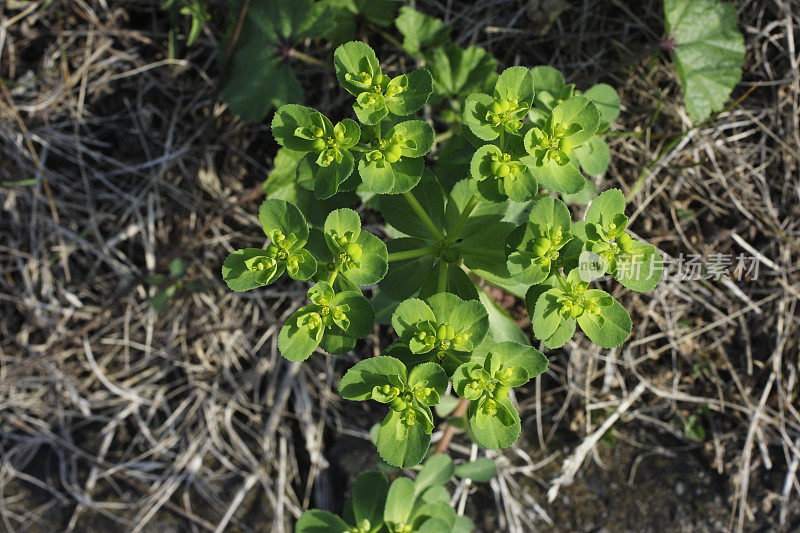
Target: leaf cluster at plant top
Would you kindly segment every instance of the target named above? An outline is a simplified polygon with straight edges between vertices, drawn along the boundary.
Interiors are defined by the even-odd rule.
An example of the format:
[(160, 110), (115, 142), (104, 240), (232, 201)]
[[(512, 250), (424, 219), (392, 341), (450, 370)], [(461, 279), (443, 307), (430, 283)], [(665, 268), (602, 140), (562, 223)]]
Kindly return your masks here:
[[(271, 123), (274, 136), (298, 164), (282, 171), (319, 200), (308, 212), (317, 220), (310, 222), (296, 205), (280, 198), (264, 200), (258, 215), (269, 245), (233, 251), (223, 265), (223, 278), (234, 291), (248, 290), (274, 283), (284, 272), (297, 281), (312, 281), (307, 305), (301, 307), (282, 325), (277, 346), (287, 360), (302, 361), (319, 349), (331, 354), (345, 354), (372, 331), (377, 315), (390, 322), (398, 339), (378, 356), (361, 361), (347, 371), (338, 386), (342, 397), (356, 401), (375, 401), (388, 407), (375, 439), (380, 456), (390, 465), (405, 468), (418, 464), (427, 455), (435, 422), (432, 409), (450, 388), (469, 404), (466, 417), (472, 438), (483, 447), (497, 449), (512, 445), (522, 429), (510, 392), (547, 370), (548, 361), (485, 297), (478, 278), (525, 298), (535, 336), (552, 349), (567, 343), (578, 325), (590, 339), (606, 349), (622, 345), (633, 328), (628, 313), (609, 293), (589, 286), (592, 280), (608, 274), (633, 291), (652, 291), (661, 276), (660, 256), (654, 247), (630, 236), (623, 194), (614, 188), (594, 198), (583, 219), (573, 222), (566, 203), (539, 190), (541, 185), (551, 193), (572, 194), (586, 190), (588, 181), (580, 171), (601, 166), (594, 152), (605, 146), (599, 136), (617, 115), (620, 102), (612, 88), (600, 84), (581, 94), (552, 69), (512, 67), (502, 71), (488, 90), (468, 93), (462, 110), (463, 134), (472, 149), (470, 172), (450, 186), (426, 166), (425, 158), (433, 151), (434, 129), (414, 116), (434, 93), (431, 77), (426, 68), (392, 76), (384, 72), (373, 50), (361, 41), (339, 45), (333, 56), (338, 81), (353, 97), (354, 120), (346, 118), (335, 124), (315, 109), (292, 104), (278, 108)], [(389, 243), (362, 229), (360, 214), (348, 208), (329, 209), (325, 202), (351, 190), (384, 217)], [(371, 303), (361, 292), (377, 284)]]
[[(449, 456), (440, 454), (431, 456), (420, 470), (414, 480), (406, 477), (399, 477), (390, 484), (386, 476), (378, 471), (365, 471), (356, 478), (351, 496), (347, 500), (341, 517), (324, 510), (308, 510), (300, 517), (295, 528), (296, 533), (374, 533), (387, 531), (393, 533), (440, 533), (444, 532), (469, 533), (474, 526), (468, 517), (457, 515), (450, 505), (450, 493), (445, 486), (453, 476), (470, 477), (478, 473), (483, 474), (486, 468), (478, 462), (455, 466)], [(488, 477), (475, 480), (488, 481)], [(492, 467), (489, 477), (494, 473)]]

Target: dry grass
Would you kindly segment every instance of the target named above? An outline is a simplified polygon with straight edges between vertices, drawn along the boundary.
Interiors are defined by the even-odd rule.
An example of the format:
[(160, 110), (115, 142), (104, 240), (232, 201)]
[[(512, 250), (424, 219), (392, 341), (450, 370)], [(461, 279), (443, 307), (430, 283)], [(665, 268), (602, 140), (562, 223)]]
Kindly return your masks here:
[[(233, 295), (219, 279), (219, 264), (230, 249), (261, 243), (254, 215), (275, 148), (265, 125), (241, 125), (218, 104), (216, 50), (226, 16), (225, 2), (212, 4), (214, 18), (197, 46), (166, 58), (167, 16), (150, 1), (78, 0), (0, 10), (0, 182), (34, 181), (0, 187), (0, 528), (8, 531), (70, 529), (286, 531), (306, 506), (336, 507), (349, 480), (342, 473), (371, 461), (367, 430), (380, 413), (341, 401), (334, 391), (339, 376), (357, 358), (371, 354), (389, 339), (374, 337), (345, 358), (314, 357), (302, 365), (287, 363), (276, 352), (277, 330), (303, 299), (303, 287), (287, 281), (253, 294)], [(800, 9), (792, 0), (738, 1), (748, 52), (744, 78), (733, 98), (754, 88), (738, 106), (689, 134), (650, 168), (669, 141), (690, 127), (673, 71), (665, 60), (642, 57), (642, 46), (663, 32), (659, 1), (577, 0), (542, 36), (526, 17), (526, 4), (516, 0), (418, 2), (418, 7), (453, 24), (456, 43), (487, 45), (503, 64), (554, 64), (584, 88), (598, 79), (620, 87), (624, 108), (614, 131), (635, 133), (612, 140), (613, 163), (599, 188), (618, 186), (630, 194), (634, 231), (656, 244), (667, 258), (697, 253), (708, 266), (717, 254), (758, 256), (759, 276), (727, 282), (668, 278), (650, 295), (615, 291), (634, 315), (635, 335), (620, 350), (602, 351), (579, 336), (551, 356), (551, 371), (517, 396), (527, 435), (516, 447), (495, 454), (501, 473), (487, 490), (461, 483), (453, 496), (459, 509), (478, 507), (484, 529), (519, 531), (553, 524), (553, 507), (590, 461), (602, 461), (596, 444), (612, 425), (619, 443), (645, 454), (693, 454), (724, 480), (725, 529), (797, 528), (800, 523), (800, 417), (798, 400), (800, 261), (800, 73), (797, 69)], [(156, 315), (147, 303), (153, 290), (143, 279), (178, 256), (188, 261), (190, 278), (206, 280), (207, 292), (180, 295), (169, 309)], [(310, 102), (335, 115), (346, 101), (329, 73), (298, 64)], [(704, 407), (705, 441), (696, 444), (672, 423)], [(481, 453), (461, 435), (450, 449), (458, 460)], [(404, 59), (379, 36), (373, 41), (393, 63)], [(331, 52), (312, 42), (310, 53), (326, 58)], [(337, 451), (347, 439), (361, 443), (348, 453)]]

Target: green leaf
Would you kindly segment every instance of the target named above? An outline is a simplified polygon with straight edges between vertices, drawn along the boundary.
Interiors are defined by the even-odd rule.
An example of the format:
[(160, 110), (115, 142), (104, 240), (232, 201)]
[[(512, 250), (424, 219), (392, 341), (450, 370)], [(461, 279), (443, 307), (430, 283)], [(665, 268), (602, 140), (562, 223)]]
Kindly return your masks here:
[(664, 0), (664, 11), (668, 36), (675, 42), (674, 59), (684, 93), (686, 108), (691, 118), (697, 122), (709, 116), (712, 112), (721, 110), (741, 77), (745, 54), (744, 40), (737, 26), (737, 10), (733, 4), (716, 0)]
[(397, 307), (392, 317), (391, 323), (397, 335), (407, 344), (416, 332), (416, 325), (420, 322), (428, 321), (436, 323), (436, 317), (428, 304), (417, 298), (410, 298), (401, 302)]
[(539, 296), (535, 303), (534, 312), (530, 317), (532, 322), (534, 335), (539, 339), (546, 339), (554, 334), (562, 321), (562, 317), (559, 313), (560, 305), (557, 300), (564, 292), (560, 289), (553, 288), (547, 291)]
[(598, 313), (585, 312), (577, 318), (578, 324), (591, 341), (605, 348), (613, 348), (621, 345), (628, 337), (632, 330), (632, 323), (629, 315), (622, 305), (607, 293), (597, 289), (590, 289), (585, 292), (585, 298), (589, 299), (600, 298), (611, 301), (611, 305), (600, 306)]
[(385, 104), (385, 100), (381, 98), (374, 101), (363, 97), (361, 100), (357, 100), (354, 104), (354, 111), (359, 121), (367, 125), (373, 125), (379, 123), (382, 119), (388, 115), (389, 111)]
[(326, 240), (333, 251), (338, 249), (332, 242), (332, 235), (336, 235), (340, 237), (345, 237), (351, 242), (355, 242), (361, 231), (361, 223), (359, 215), (352, 209), (343, 208), (332, 211), (326, 219), (323, 228)]
[(552, 112), (554, 122), (568, 126), (580, 125), (580, 130), (566, 137), (573, 148), (585, 142), (595, 134), (598, 129), (600, 122), (600, 112), (591, 100), (585, 97), (575, 96), (557, 105)]
[(477, 181), (476, 188), (481, 197), (489, 201), (498, 202), (505, 202), (510, 198), (515, 201), (524, 202), (534, 197), (538, 191), (538, 185), (528, 166), (505, 153), (498, 147), (492, 144), (488, 144), (479, 148), (473, 156), (470, 166), (471, 176)]
[(390, 88), (396, 79), (399, 84), (408, 85), (403, 91), (393, 96), (386, 96), (385, 100), (386, 106), (391, 113), (398, 116), (404, 116), (412, 114), (418, 111), (427, 101), (433, 91), (431, 75), (426, 69), (422, 68), (408, 73), (392, 80), (389, 84)]
[(402, 46), (410, 55), (415, 56), (421, 55), (422, 51), (441, 45), (449, 40), (450, 28), (437, 19), (423, 14), (409, 6), (402, 6), (395, 22), (396, 27), (404, 37)]
[(481, 446), (492, 449), (501, 449), (509, 446), (515, 442), (521, 433), (521, 425), (519, 416), (509, 397), (497, 401), (497, 414), (489, 414), (479, 402), (471, 402), (468, 411), (470, 426), (476, 442)]
[(348, 74), (352, 77), (357, 77), (363, 72), (373, 77), (381, 73), (380, 64), (372, 48), (360, 41), (353, 41), (341, 45), (334, 51), (334, 65), (337, 78), (342, 87), (356, 97), (365, 90), (362, 86), (349, 79)]
[(149, 302), (152, 309), (157, 313), (163, 310), (166, 306), (170, 299), (175, 293), (178, 288), (174, 285), (170, 285), (164, 289), (157, 291), (151, 298)]
[(375, 320), (377, 324), (389, 325), (391, 321), (391, 317), (400, 302), (399, 302), (388, 297), (384, 292), (377, 288), (373, 293), (371, 304), (375, 313)]
[(663, 269), (663, 261), (655, 246), (631, 239), (631, 249), (626, 253), (620, 254), (617, 258), (616, 267), (613, 273), (614, 278), (627, 288), (639, 292), (648, 292), (654, 289), (662, 277)]
[(470, 165), (475, 149), (462, 133), (453, 136), (446, 140), (437, 150), (437, 157), (434, 163), (434, 170), (442, 187), (446, 190), (452, 189), (455, 184), (470, 172)]
[(375, 356), (361, 361), (349, 369), (345, 374), (339, 384), (339, 394), (345, 399), (357, 401), (371, 400), (374, 387), (392, 383), (389, 376), (394, 376), (404, 383), (408, 382), (406, 367), (397, 358), (386, 356)]
[(349, 307), (349, 311), (345, 313), (350, 322), (349, 327), (343, 332), (347, 335), (354, 338), (363, 338), (369, 335), (372, 331), (374, 323), (374, 312), (368, 300), (359, 291), (344, 291), (336, 294), (331, 302), (331, 306), (340, 306), (345, 305)]
[(410, 120), (396, 124), (388, 134), (386, 138), (391, 138), (397, 136), (403, 139), (401, 146), (403, 157), (421, 157), (431, 151), (435, 136), (433, 128), (427, 122), (420, 120)]
[(488, 482), (497, 474), (496, 466), (493, 460), (486, 457), (480, 457), (474, 461), (461, 464), (455, 467), (455, 475), (460, 478), (465, 479), (470, 479), (475, 482)]
[(531, 379), (543, 373), (547, 370), (549, 362), (546, 356), (536, 349), (528, 345), (522, 345), (512, 342), (500, 342), (489, 348), (489, 353), (491, 357), (490, 373), (494, 373), (501, 369), (516, 367), (524, 369), (527, 375), (523, 383), (517, 384), (505, 384), (515, 387), (519, 386)]
[[(378, 285), (390, 298), (400, 301), (405, 299), (417, 292), (434, 265), (434, 256), (424, 256), (415, 259), (400, 261), (393, 261), (389, 266), (387, 274)], [(392, 253), (420, 248), (428, 246), (428, 242), (412, 238), (391, 239), (387, 245), (388, 252)]]
[(388, 480), (383, 473), (376, 471), (367, 471), (358, 475), (354, 483), (351, 499), (353, 514), (356, 524), (361, 524), (366, 520), (370, 525), (369, 532), (376, 532), (382, 527), (384, 508), (387, 502), (387, 494), (390, 490)]
[(550, 349), (554, 349), (562, 347), (568, 341), (573, 337), (575, 332), (577, 323), (575, 319), (573, 318), (560, 322), (554, 333), (549, 337), (543, 340), (544, 345)]
[(374, 192), (381, 194), (396, 194), (410, 191), (421, 179), (424, 169), (424, 159), (420, 158), (405, 157), (394, 163), (389, 164), (386, 160), (374, 161), (368, 161), (366, 157), (359, 160), (358, 170), (364, 184)]
[(601, 121), (601, 130), (603, 130), (619, 116), (620, 110), (620, 97), (614, 88), (604, 82), (593, 86), (582, 94), (594, 103), (600, 113)]
[[(477, 300), (478, 297), (475, 285), (461, 266), (457, 263), (449, 263), (447, 266), (446, 282), (444, 287), (444, 291), (455, 295), (464, 300)], [(439, 291), (438, 283), (440, 268), (440, 260), (428, 271), (428, 275), (419, 290), (418, 296), (422, 298), (427, 298), (435, 294)]]
[(342, 274), (355, 283), (360, 286), (366, 286), (375, 284), (384, 278), (388, 270), (387, 256), (388, 256), (386, 244), (374, 235), (366, 231), (362, 231), (355, 242), (362, 248), (362, 255), (356, 268), (350, 268)]
[(301, 249), (292, 253), (287, 263), (286, 270), (290, 277), (298, 281), (306, 281), (312, 278), (316, 272), (317, 266), (317, 261), (309, 251)]
[(317, 199), (327, 199), (334, 195), (352, 173), (355, 166), (354, 158), (351, 152), (344, 150), (341, 161), (332, 161), (326, 166), (317, 165), (318, 154), (310, 151), (299, 163), (297, 169), (297, 180), (300, 185), (313, 192)]
[(422, 384), (435, 390), (438, 396), (444, 395), (448, 385), (448, 378), (441, 366), (435, 363), (424, 363), (414, 367), (411, 371), (408, 378), (408, 384), (411, 388)]
[(494, 101), (490, 95), (481, 93), (475, 93), (468, 95), (464, 103), (463, 120), (464, 123), (475, 136), (484, 141), (491, 141), (495, 139), (500, 135), (502, 128), (494, 126), (485, 119), (489, 107)]
[(402, 413), (391, 410), (382, 423), (378, 435), (377, 447), (380, 457), (389, 464), (401, 468), (407, 468), (419, 464), (426, 454), (430, 444), (430, 434), (426, 433), (422, 424), (418, 422), (411, 426), (406, 425), (401, 417)]
[(540, 185), (553, 192), (566, 193), (575, 193), (581, 190), (584, 186), (586, 180), (571, 160), (562, 165), (553, 160), (546, 160), (538, 161), (534, 156), (526, 156), (519, 159), (523, 162), (530, 168), (534, 176)]
[(291, 150), (302, 152), (312, 151), (315, 140), (310, 134), (298, 135), (299, 132), (310, 133), (312, 128), (317, 128), (324, 133), (332, 134), (333, 125), (326, 117), (314, 109), (296, 104), (282, 105), (276, 112), (271, 123), (271, 128), (274, 137), (280, 145)]
[(573, 153), (580, 164), (583, 171), (592, 176), (597, 176), (603, 174), (606, 170), (610, 161), (610, 152), (608, 147), (604, 140), (596, 135), (589, 138), (586, 142), (575, 148)]
[[(576, 193), (562, 193), (561, 197), (564, 202), (568, 204), (572, 204), (589, 205), (593, 199), (597, 196), (597, 189), (595, 183), (591, 180), (587, 179), (585, 182), (583, 187)], [(583, 144), (579, 149), (583, 148)]]
[(584, 218), (585, 222), (598, 225), (602, 228), (607, 228), (609, 223), (615, 220), (617, 216), (624, 215), (625, 205), (626, 201), (624, 195), (620, 189), (615, 188), (606, 190), (595, 198), (589, 206)]
[(301, 248), (306, 242), (308, 238), (308, 225), (305, 218), (296, 206), (284, 200), (276, 199), (265, 199), (260, 206), (258, 217), (265, 235), (272, 239), (276, 231), (280, 231), (287, 239), (291, 234), (297, 239), (289, 249), (294, 250)]
[(278, 339), (278, 348), (282, 356), (291, 361), (297, 362), (302, 361), (308, 358), (320, 344), (320, 339), (313, 336), (308, 328), (301, 327), (298, 322), (307, 308), (301, 308), (290, 317), (282, 327)]
[(479, 293), (480, 299), (488, 313), (488, 317), (490, 325), (488, 340), (489, 337), (496, 342), (507, 341), (512, 341), (518, 344), (530, 344), (525, 334), (516, 324), (509, 314), (496, 303), (497, 302), (482, 289)]
[(533, 78), (529, 69), (525, 67), (517, 66), (505, 69), (500, 74), (494, 90), (495, 96), (505, 100), (517, 100), (526, 107), (530, 107), (533, 101), (534, 95), (534, 83)]
[(414, 481), (414, 493), (415, 497), (421, 495), (432, 487), (444, 485), (451, 479), (454, 471), (454, 467), (452, 459), (446, 454), (433, 454), (428, 458), (421, 470)]
[(457, 516), (454, 522), (453, 527), (451, 533), (469, 533), (473, 531), (474, 525), (472, 521), (469, 517), (465, 516)]
[(464, 48), (451, 43), (435, 49), (428, 65), (433, 79), (435, 92), (441, 96), (453, 98), (462, 98), (473, 92), (484, 92), (494, 85), (495, 72), (497, 68), (497, 61), (483, 47), (471, 46)]
[(273, 169), (269, 174), (263, 186), (264, 192), (268, 195), (272, 196), (285, 194), (285, 189), (294, 185), (296, 181), (296, 173), (297, 165), (304, 155), (304, 152), (300, 152), (281, 147), (273, 160)]
[(184, 260), (179, 258), (176, 258), (170, 262), (168, 266), (171, 276), (176, 279), (182, 278), (186, 272), (188, 266)]
[(400, 477), (395, 480), (389, 488), (383, 516), (383, 521), (391, 524), (399, 525), (408, 523), (412, 509), (416, 500), (414, 486), (414, 482), (410, 479), (406, 477)]
[(435, 516), (424, 521), (415, 531), (418, 533), (439, 533), (445, 531), (450, 531), (450, 525), (444, 520)]
[(327, 511), (315, 509), (304, 512), (298, 520), (295, 527), (295, 533), (350, 533), (350, 526), (339, 517)]
[(534, 103), (535, 106), (549, 112), (556, 106), (571, 95), (571, 91), (564, 91), (568, 88), (563, 75), (559, 70), (549, 66), (535, 66), (531, 71), (534, 82), (534, 87), (536, 92)]
[[(303, 100), (303, 90), (290, 68), (289, 63), (281, 60), (278, 45), (288, 39), (290, 45), (304, 38), (320, 34), (330, 22), (326, 6), (317, 7), (309, 0), (276, 0), (252, 2), (243, 21), (230, 62), (227, 75), (223, 85), (222, 96), (232, 112), (248, 122), (261, 121), (272, 107)], [(227, 33), (228, 37), (221, 42), (223, 51), (228, 45), (243, 2), (230, 2), (231, 22)]]
[(270, 284), (278, 278), (283, 272), (283, 268), (276, 263), (270, 269), (269, 265), (271, 260), (264, 249), (247, 248), (234, 251), (224, 261), (222, 268), (222, 277), (230, 289), (239, 292), (250, 290)]
[(472, 343), (477, 346), (487, 334), (489, 325), (488, 315), (482, 304), (478, 301), (474, 300), (465, 301), (453, 294), (447, 293), (439, 293), (430, 297), (427, 302), (434, 315), (437, 324), (449, 324), (457, 333), (468, 334)]

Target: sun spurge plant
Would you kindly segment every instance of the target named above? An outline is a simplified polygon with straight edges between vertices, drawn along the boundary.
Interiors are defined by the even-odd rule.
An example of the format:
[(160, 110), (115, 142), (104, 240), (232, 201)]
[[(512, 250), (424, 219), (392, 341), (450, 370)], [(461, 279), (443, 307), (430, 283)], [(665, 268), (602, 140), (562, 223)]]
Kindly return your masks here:
[(477, 463), (455, 466), (447, 455), (435, 455), (426, 461), (414, 480), (407, 477), (399, 477), (390, 484), (386, 476), (379, 471), (365, 471), (356, 478), (351, 496), (347, 500), (341, 517), (324, 510), (308, 510), (297, 521), (295, 532), (300, 533), (366, 533), (375, 532), (408, 533), (417, 532), (430, 533), (450, 532), (467, 533), (474, 527), (469, 517), (457, 516), (450, 504), (450, 493), (445, 486), (453, 476), (475, 478), (471, 474), (475, 469), (464, 468)]
[[(608, 150), (600, 137), (619, 112), (619, 99), (609, 86), (598, 85), (581, 94), (554, 69), (515, 66), (505, 70), (481, 93), (480, 85), (464, 98), (460, 126), (470, 162), (461, 176), (438, 177), (426, 165), (431, 156), (447, 160), (448, 151), (434, 152), (435, 133), (431, 123), (415, 117), (434, 91), (430, 74), (424, 68), (404, 74), (383, 69), (372, 49), (362, 42), (348, 42), (335, 49), (334, 64), (338, 81), (353, 97), (354, 120), (348, 117), (335, 124), (317, 110), (298, 105), (283, 105), (272, 119), (272, 133), (297, 166), (280, 160), (282, 179), (293, 179), (318, 199), (306, 216), (292, 203), (278, 199), (265, 200), (258, 213), (267, 241), (266, 247), (233, 251), (223, 265), (223, 278), (234, 291), (250, 290), (275, 282), (284, 273), (298, 281), (309, 281), (308, 303), (292, 314), (279, 333), (278, 348), (287, 360), (302, 361), (318, 350), (333, 354), (345, 354), (372, 331), (376, 318), (391, 325), (398, 339), (378, 356), (362, 360), (347, 371), (339, 385), (339, 393), (348, 400), (377, 402), (386, 406), (376, 439), (379, 455), (394, 467), (411, 468), (427, 456), (435, 421), (432, 409), (449, 390), (469, 404), (466, 417), (475, 442), (493, 450), (512, 445), (522, 430), (512, 391), (547, 370), (548, 361), (490, 301), (482, 288), (488, 283), (525, 299), (535, 337), (552, 349), (564, 345), (579, 327), (588, 338), (606, 349), (621, 345), (632, 332), (631, 316), (609, 292), (590, 286), (595, 280), (612, 277), (632, 291), (651, 291), (661, 277), (661, 258), (655, 248), (630, 235), (623, 194), (614, 188), (593, 199), (582, 220), (574, 221), (570, 208), (553, 194), (574, 194), (589, 190), (586, 174), (602, 172), (608, 162)], [(425, 522), (409, 510), (381, 522), (378, 506), (340, 518), (314, 512), (300, 520), (307, 531), (379, 531), (385, 524), (389, 531), (423, 531)], [(362, 228), (361, 213), (347, 208), (329, 208), (335, 198), (358, 198), (350, 192), (356, 191), (368, 208), (378, 212), (386, 225), (387, 241)], [(418, 509), (410, 496), (403, 509)], [(448, 91), (457, 92), (467, 85), (453, 85)], [(364, 212), (372, 224), (378, 219)]]

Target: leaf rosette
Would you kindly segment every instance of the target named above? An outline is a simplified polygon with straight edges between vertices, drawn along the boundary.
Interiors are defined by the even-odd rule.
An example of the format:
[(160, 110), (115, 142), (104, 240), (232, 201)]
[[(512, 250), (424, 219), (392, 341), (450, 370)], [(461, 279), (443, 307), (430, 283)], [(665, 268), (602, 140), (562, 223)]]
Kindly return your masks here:
[(416, 112), (423, 106), (433, 91), (431, 77), (427, 70), (420, 69), (391, 78), (383, 74), (378, 60), (372, 48), (362, 42), (354, 41), (339, 46), (334, 53), (334, 64), (337, 77), (342, 87), (357, 98), (353, 108), (360, 122), (369, 125), (376, 124), (389, 113), (399, 116), (405, 116)]
[(488, 314), (480, 301), (470, 300), (466, 301), (453, 294), (447, 293), (438, 293), (424, 301), (416, 298), (407, 299), (399, 304), (392, 317), (392, 325), (400, 339), (399, 343), (408, 348), (408, 352), (399, 349), (396, 354), (403, 354), (406, 363), (412, 366), (426, 362), (437, 362), (450, 374), (461, 364), (469, 359), (469, 353), (485, 339), (489, 327)]
[(361, 131), (357, 123), (350, 119), (345, 119), (335, 125), (326, 117), (314, 109), (294, 104), (289, 104), (278, 108), (271, 124), (274, 137), (280, 145), (291, 150), (305, 154), (298, 164), (296, 174), (298, 183), (304, 187), (313, 191), (316, 197), (322, 199), (329, 198), (338, 191), (339, 187), (353, 172), (355, 165), (354, 157), (350, 150), (360, 139)]
[(480, 445), (493, 449), (499, 449), (509, 446), (515, 442), (521, 431), (520, 418), (509, 397), (510, 388), (521, 386), (545, 371), (548, 366), (548, 360), (543, 354), (534, 348), (507, 341), (493, 345), (482, 360), (474, 360), (458, 367), (452, 377), (454, 388), (458, 396), (471, 400), (468, 410), (468, 418), (473, 436)]
[(550, 348), (562, 347), (573, 335), (578, 324), (590, 340), (604, 348), (613, 348), (622, 344), (632, 332), (632, 322), (628, 313), (619, 302), (606, 292), (596, 289), (588, 289), (588, 283), (581, 280), (578, 269), (574, 269), (566, 277), (554, 276), (556, 286), (542, 293), (529, 292), (530, 297), (526, 297), (526, 305), (532, 321), (534, 335)]
[(237, 292), (250, 290), (273, 283), (285, 272), (295, 280), (302, 281), (310, 279), (316, 273), (317, 261), (304, 247), (308, 239), (309, 229), (305, 218), (296, 206), (283, 200), (269, 199), (262, 202), (259, 211), (259, 220), (264, 232), (271, 242), (265, 249), (247, 248), (234, 251), (225, 260), (222, 267), (222, 276), (228, 287)]
[(312, 304), (303, 307), (294, 313), (282, 327), (278, 339), (278, 347), (282, 356), (291, 361), (304, 361), (319, 347), (331, 354), (344, 354), (353, 349), (356, 339), (363, 338), (371, 333), (374, 321), (374, 312), (370, 303), (359, 291), (347, 291), (335, 292), (332, 286), (326, 282), (320, 282), (309, 288), (308, 297)]
[(530, 128), (524, 137), (524, 145), (529, 155), (522, 159), (531, 169), (538, 182), (551, 191), (563, 193), (575, 193), (581, 190), (587, 181), (577, 168), (577, 162), (572, 159), (573, 150), (590, 139), (598, 129), (600, 115), (595, 105), (586, 97), (572, 97), (554, 108), (546, 119), (541, 119)]
[(527, 223), (518, 227), (509, 236), (506, 243), (507, 268), (515, 280), (528, 285), (536, 285), (545, 281), (551, 274), (556, 272), (555, 266), (562, 262), (561, 254), (564, 247), (572, 240), (571, 227), (571, 217), (567, 206), (559, 200), (549, 197), (538, 200), (531, 210)]
[(530, 70), (524, 67), (510, 67), (502, 72), (499, 76), (492, 96), (484, 93), (472, 93), (465, 99), (463, 118), (464, 123), (475, 136), (484, 141), (492, 141), (507, 134), (518, 135), (522, 132), (524, 119), (533, 102), (534, 94), (534, 84)]
[(409, 372), (403, 362), (391, 356), (377, 356), (359, 362), (344, 375), (339, 386), (340, 395), (346, 399), (362, 401), (371, 399), (390, 406), (390, 411), (381, 424), (377, 439), (378, 453), (389, 464), (402, 468), (416, 465), (422, 460), (427, 452), (433, 427), (433, 415), (429, 407), (438, 404), (440, 396), (447, 390), (448, 378), (442, 368), (434, 363), (419, 364)]
[(618, 189), (609, 189), (594, 199), (586, 213), (585, 220), (574, 225), (574, 233), (584, 243), (583, 248), (601, 257), (605, 272), (609, 273), (626, 288), (639, 292), (647, 292), (653, 290), (661, 278), (663, 271), (662, 259), (655, 246), (636, 240), (627, 232), (628, 218), (624, 213), (625, 201), (623, 193)]
[(359, 161), (358, 170), (362, 180), (371, 191), (381, 194), (396, 194), (410, 191), (421, 179), (424, 169), (424, 155), (430, 151), (434, 141), (434, 131), (428, 123), (420, 120), (412, 120), (398, 123), (381, 139), (373, 139), (370, 143), (370, 148)]

